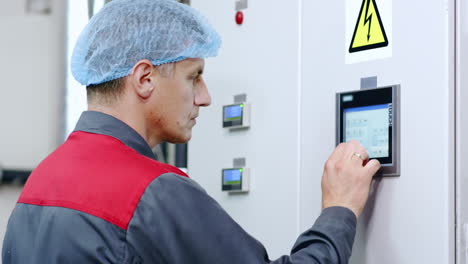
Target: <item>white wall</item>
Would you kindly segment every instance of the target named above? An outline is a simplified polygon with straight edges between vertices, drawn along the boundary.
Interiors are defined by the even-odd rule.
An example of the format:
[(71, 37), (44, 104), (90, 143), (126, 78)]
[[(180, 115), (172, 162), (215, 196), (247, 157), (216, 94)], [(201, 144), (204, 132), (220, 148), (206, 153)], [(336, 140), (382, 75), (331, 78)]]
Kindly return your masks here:
[(468, 263), (468, 187), (467, 167), (468, 163), (468, 102), (468, 77), (467, 73), (468, 69), (468, 2), (461, 0), (457, 0), (457, 14), (456, 21), (457, 25), (456, 38), (456, 57), (457, 61), (456, 66), (456, 109), (457, 115), (456, 119), (457, 135), (456, 154), (457, 152), (456, 165), (457, 183), (456, 181), (457, 201), (456, 213), (457, 215), (457, 264), (464, 264)]
[[(0, 133), (0, 164), (6, 169), (20, 169), (31, 170), (44, 158), (57, 147), (62, 139), (64, 91), (65, 81), (65, 0), (52, 0), (52, 12), (49, 16), (26, 14), (25, 9), (25, 0), (10, 1), (2, 0), (0, 4), (0, 77), (2, 84), (0, 91), (0, 119), (2, 123)], [(0, 186), (0, 249), (2, 245), (4, 232), (8, 218), (21, 191), (21, 187), (15, 186)]]
[(24, 0), (20, 1), (2, 1), (0, 15), (0, 30), (1, 34), (0, 51), (0, 77), (2, 81), (2, 88), (0, 92), (0, 118), (2, 122), (0, 142), (0, 163), (7, 168), (32, 169), (48, 154), (58, 145), (61, 138), (63, 120), (65, 58), (64, 45), (65, 36), (64, 9), (64, 1), (54, 0), (52, 14), (48, 16), (26, 14), (24, 8), (26, 4)]
[[(64, 135), (66, 138), (71, 133), (72, 133), (80, 116), (83, 111), (87, 110), (87, 106), (86, 87), (74, 79), (71, 72), (71, 67), (67, 67), (67, 80), (66, 85), (67, 89), (66, 94), (66, 121)], [(88, 9), (88, 1), (78, 0), (68, 0), (68, 8), (69, 10), (67, 20), (67, 66), (69, 66), (72, 53), (79, 35), (88, 22), (89, 18)], [(104, 3), (104, 0), (98, 1), (96, 0), (93, 10), (95, 14), (101, 9)]]
[[(320, 181), (324, 162), (335, 146), (335, 92), (359, 89), (361, 77), (377, 76), (379, 85), (401, 84), (401, 177), (376, 180), (376, 189), (365, 212), (360, 220), (351, 263), (372, 264), (454, 263), (454, 218), (453, 105), (452, 60), (453, 26), (449, 20), (453, 15), (453, 6), (444, 0), (430, 1), (393, 1), (393, 33), (390, 40), (393, 45), (393, 54), (391, 58), (349, 65), (345, 63), (345, 1), (249, 1), (249, 8), (245, 13), (245, 25), (237, 27), (234, 22), (234, 2), (194, 0), (192, 4), (207, 15), (223, 37), (224, 45), (218, 58), (207, 60), (206, 79), (213, 98), (213, 105), (202, 112), (189, 147), (189, 174), (201, 184), (243, 227), (266, 245), (272, 258), (288, 253), (298, 232), (309, 228), (320, 212)], [(221, 128), (221, 106), (232, 102), (232, 95), (246, 92), (253, 106), (252, 127), (249, 131), (229, 133)], [(232, 158), (245, 156), (252, 171), (253, 184), (251, 194), (231, 196), (220, 191), (220, 169), (231, 166)]]

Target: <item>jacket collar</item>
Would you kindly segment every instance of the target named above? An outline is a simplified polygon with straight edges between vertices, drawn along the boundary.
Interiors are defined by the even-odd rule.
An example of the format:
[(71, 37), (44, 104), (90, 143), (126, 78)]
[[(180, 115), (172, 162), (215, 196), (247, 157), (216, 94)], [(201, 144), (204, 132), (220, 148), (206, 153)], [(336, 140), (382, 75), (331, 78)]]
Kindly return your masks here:
[(110, 115), (95, 111), (86, 111), (82, 113), (74, 131), (79, 131), (110, 136), (116, 138), (124, 144), (141, 154), (152, 159), (156, 159), (156, 158), (150, 147), (140, 134), (139, 134), (132, 128), (122, 121)]

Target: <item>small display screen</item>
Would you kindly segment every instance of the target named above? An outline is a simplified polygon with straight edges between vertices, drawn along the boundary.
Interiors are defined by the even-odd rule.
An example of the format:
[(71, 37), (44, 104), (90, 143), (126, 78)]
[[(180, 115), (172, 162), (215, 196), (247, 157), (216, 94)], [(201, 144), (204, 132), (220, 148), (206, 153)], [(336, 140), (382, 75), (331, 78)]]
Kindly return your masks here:
[(391, 130), (391, 112), (392, 107), (391, 104), (381, 104), (375, 105), (349, 108), (345, 108), (343, 112), (344, 112), (343, 122), (344, 130), (343, 140), (346, 142), (353, 140), (359, 141), (367, 150), (370, 158), (385, 158), (390, 156), (389, 141), (389, 130)]
[(240, 185), (241, 183), (242, 173), (242, 169), (229, 169), (227, 170), (223, 170), (223, 184), (226, 185)]
[(241, 104), (237, 105), (228, 106), (224, 107), (224, 121), (228, 121), (239, 120), (242, 118), (242, 111), (243, 105)]

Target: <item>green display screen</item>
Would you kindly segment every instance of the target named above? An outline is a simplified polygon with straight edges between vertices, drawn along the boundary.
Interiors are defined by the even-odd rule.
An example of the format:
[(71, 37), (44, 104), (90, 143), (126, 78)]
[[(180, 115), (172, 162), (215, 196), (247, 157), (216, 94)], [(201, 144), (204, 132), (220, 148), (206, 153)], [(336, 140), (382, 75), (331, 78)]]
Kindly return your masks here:
[(231, 170), (224, 170), (223, 173), (223, 183), (226, 185), (237, 185), (241, 184), (242, 173), (242, 169), (233, 169)]

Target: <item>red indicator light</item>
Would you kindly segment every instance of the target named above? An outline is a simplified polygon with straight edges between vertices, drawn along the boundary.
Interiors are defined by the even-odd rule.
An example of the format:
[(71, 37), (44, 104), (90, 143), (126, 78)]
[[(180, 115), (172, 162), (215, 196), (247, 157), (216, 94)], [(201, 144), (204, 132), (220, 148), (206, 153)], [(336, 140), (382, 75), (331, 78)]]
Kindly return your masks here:
[(235, 18), (236, 22), (238, 25), (242, 25), (244, 18), (244, 16), (242, 12), (240, 11), (239, 10), (236, 14)]

